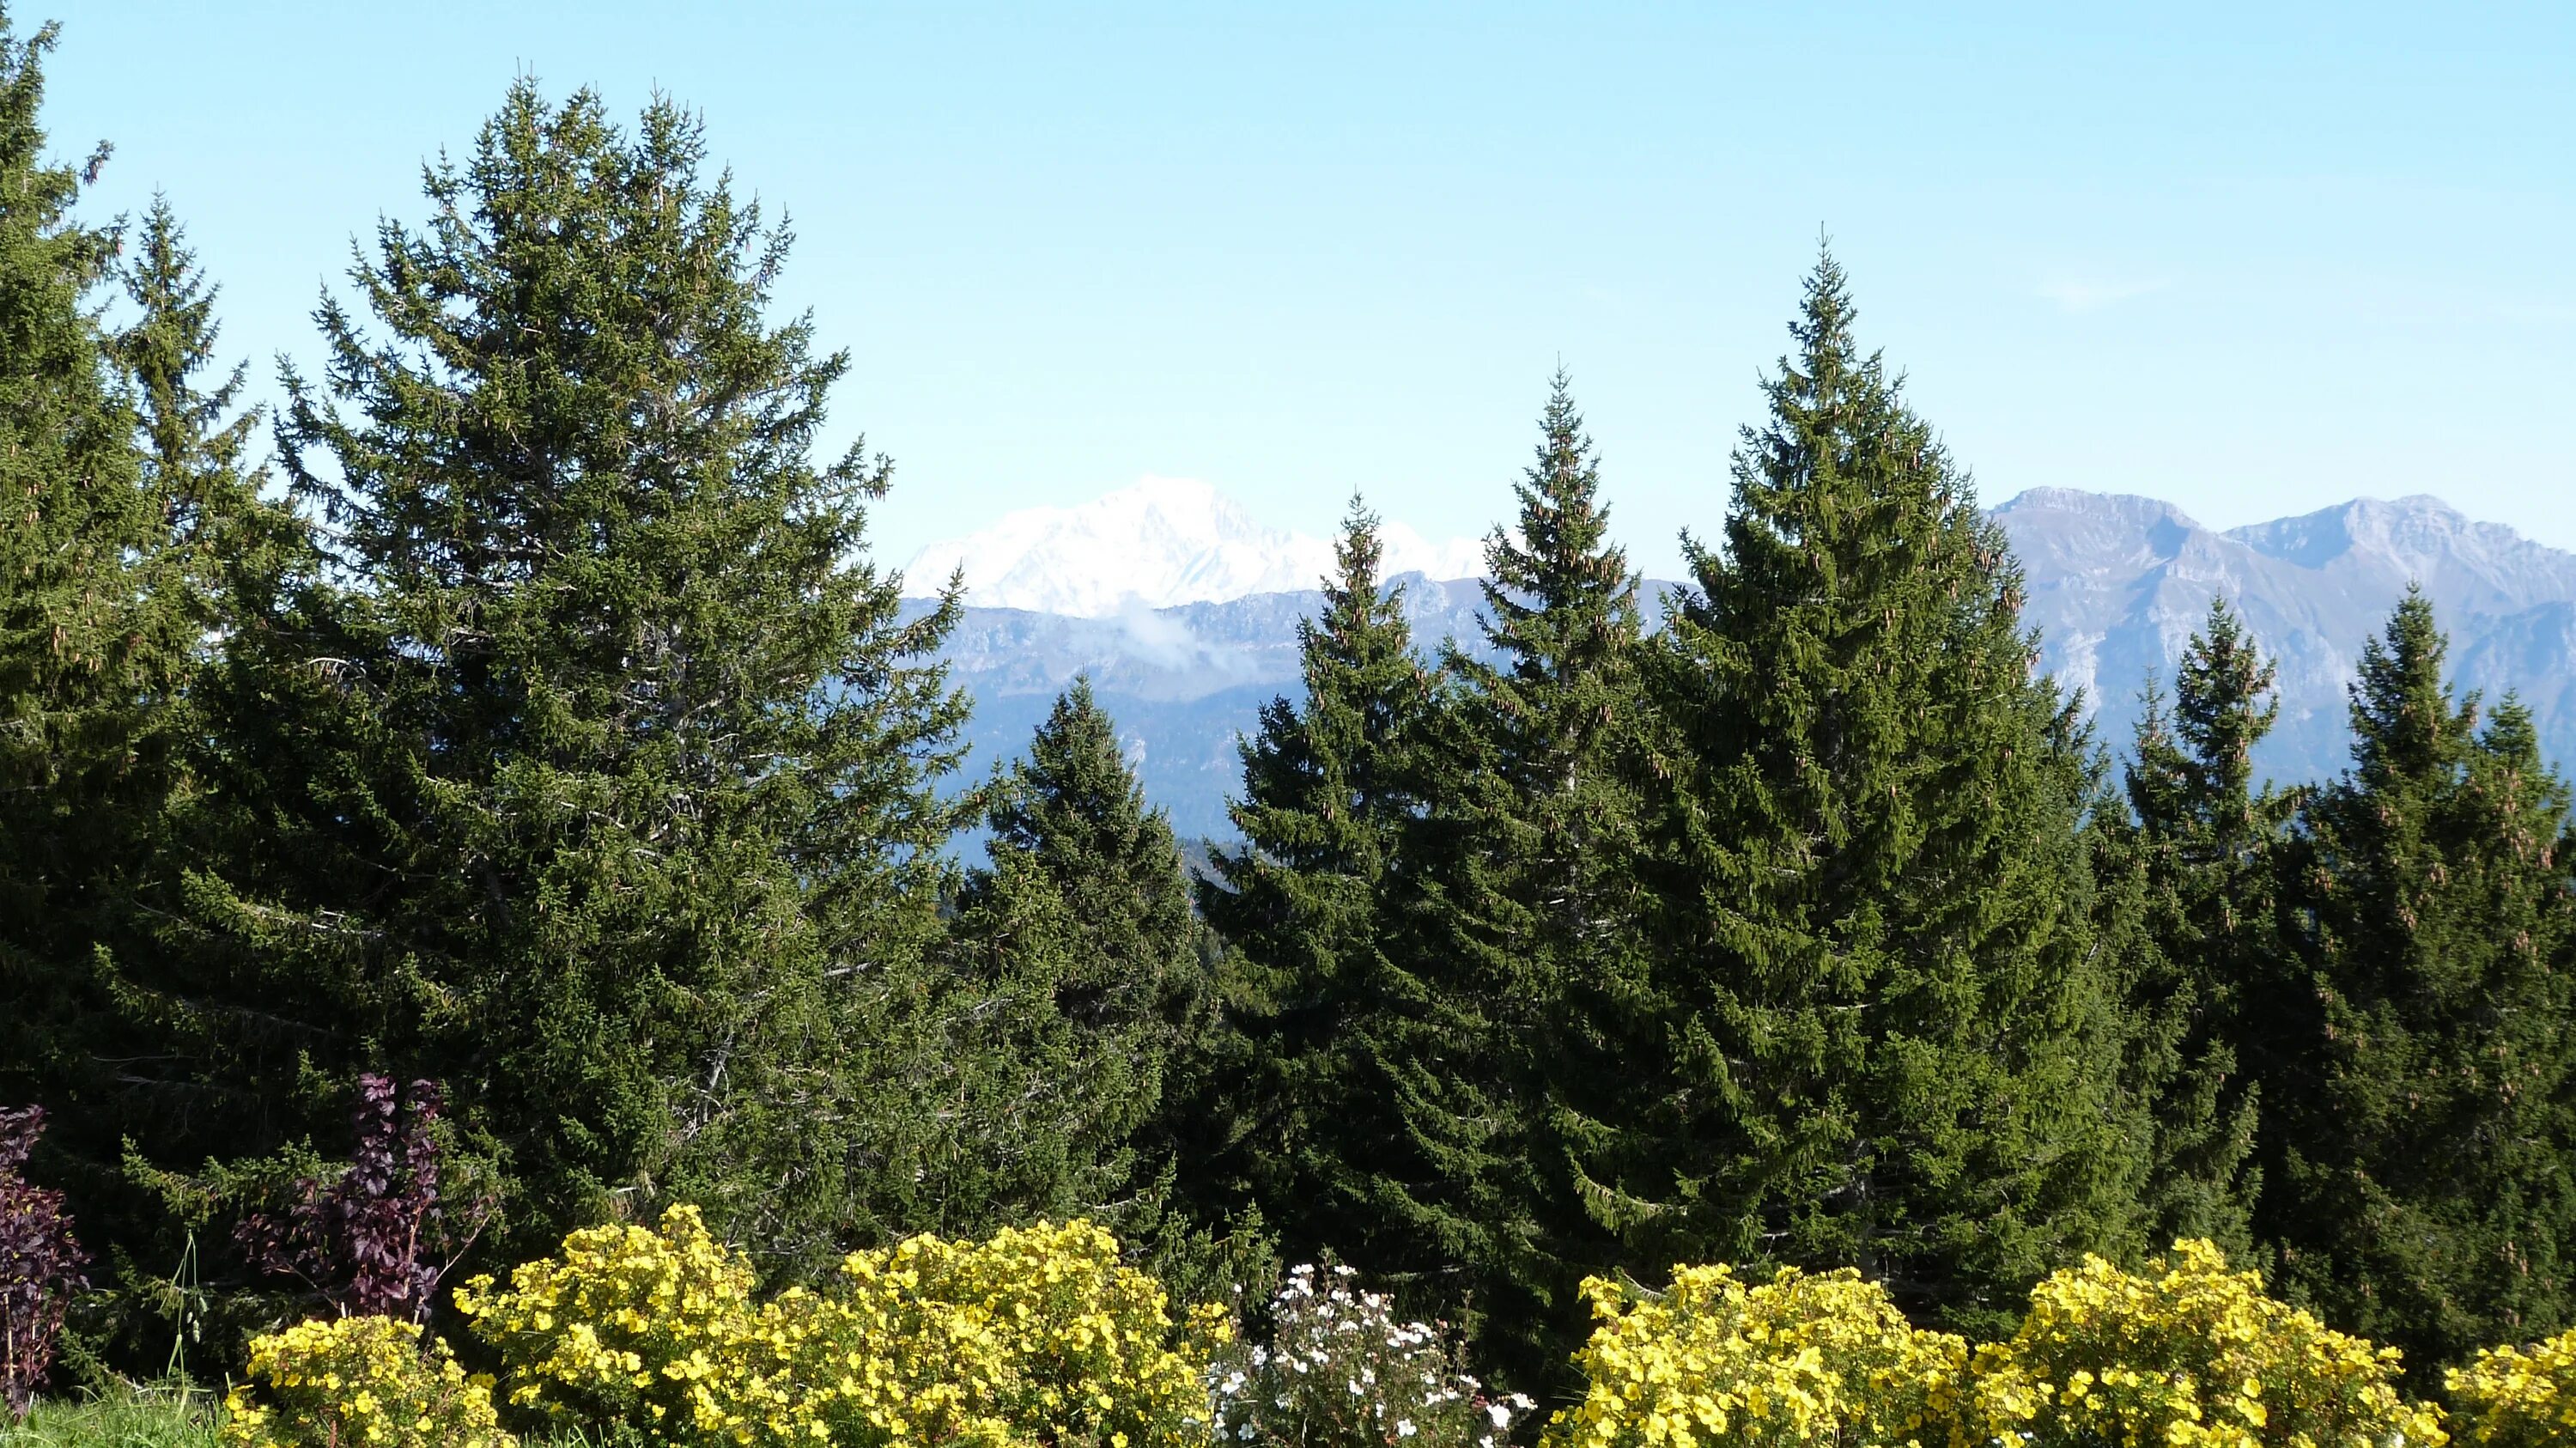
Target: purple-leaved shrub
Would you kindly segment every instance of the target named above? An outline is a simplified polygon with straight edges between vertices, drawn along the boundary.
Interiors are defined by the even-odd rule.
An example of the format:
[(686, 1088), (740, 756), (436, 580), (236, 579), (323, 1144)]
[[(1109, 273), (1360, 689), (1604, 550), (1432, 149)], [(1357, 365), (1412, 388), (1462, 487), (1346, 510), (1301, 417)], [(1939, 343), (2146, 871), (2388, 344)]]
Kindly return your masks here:
[(61, 1192), (26, 1182), (23, 1169), (43, 1128), (44, 1111), (38, 1106), (0, 1110), (0, 1394), (12, 1415), (22, 1420), (30, 1410), (35, 1389), (51, 1366), (71, 1295), (86, 1286), (84, 1254), (73, 1235)]
[(298, 1276), (343, 1315), (382, 1316), (420, 1324), (431, 1312), (435, 1288), (479, 1232), (491, 1209), (487, 1200), (454, 1211), (443, 1196), (435, 1125), (443, 1102), (436, 1083), (419, 1079), (400, 1092), (391, 1076), (363, 1074), (356, 1113), (356, 1143), (348, 1169), (333, 1176), (304, 1178), (296, 1184), (294, 1199), (281, 1211), (254, 1211), (243, 1217), (235, 1240), (262, 1270)]

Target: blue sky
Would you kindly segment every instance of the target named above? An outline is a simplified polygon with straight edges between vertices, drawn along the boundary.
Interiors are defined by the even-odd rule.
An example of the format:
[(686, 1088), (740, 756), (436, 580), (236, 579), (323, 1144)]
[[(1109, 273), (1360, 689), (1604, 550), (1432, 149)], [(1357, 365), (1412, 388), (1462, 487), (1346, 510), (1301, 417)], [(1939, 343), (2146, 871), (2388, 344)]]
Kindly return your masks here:
[(1568, 364), (1602, 450), (1616, 528), (1650, 573), (1673, 568), (1677, 528), (1716, 529), (1729, 456), (1823, 228), (1853, 274), (1864, 325), (1993, 502), (2037, 484), (2154, 494), (2222, 527), (2371, 495), (2429, 492), (2563, 548), (2576, 540), (2576, 6), (2164, 5), (2150, 7), (1654, 6), (924, 6), (19, 3), (16, 20), (63, 19), (48, 120), (62, 150), (116, 144), (98, 204), (127, 209), (166, 189), (225, 288), (226, 343), (266, 381), (274, 353), (314, 358), (309, 310), (378, 215), (419, 216), (418, 164), (443, 147), (460, 151), (518, 72), (558, 93), (589, 83), (628, 113), (657, 87), (704, 111), (713, 149), (802, 236), (782, 293), (855, 359), (835, 420), (899, 462), (877, 535), (891, 558), (1029, 503), (1080, 501), (1148, 473), (1209, 479), (1275, 522), (1324, 532), (1353, 488), (1429, 534), (1476, 533), (1503, 515), (1553, 365)]

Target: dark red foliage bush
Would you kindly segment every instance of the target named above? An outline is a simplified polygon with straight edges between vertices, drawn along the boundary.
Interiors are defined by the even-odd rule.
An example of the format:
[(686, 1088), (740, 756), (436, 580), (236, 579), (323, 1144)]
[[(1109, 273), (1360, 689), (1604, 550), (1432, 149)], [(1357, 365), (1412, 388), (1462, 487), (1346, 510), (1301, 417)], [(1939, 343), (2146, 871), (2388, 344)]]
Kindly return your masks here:
[(12, 1415), (23, 1418), (31, 1407), (34, 1391), (51, 1364), (71, 1295), (87, 1285), (82, 1269), (87, 1261), (72, 1233), (61, 1191), (34, 1186), (24, 1179), (23, 1169), (44, 1126), (42, 1108), (0, 1109), (0, 1393)]
[(249, 1213), (238, 1226), (235, 1239), (262, 1270), (297, 1275), (343, 1314), (383, 1315), (419, 1322), (429, 1317), (434, 1289), (489, 1215), (488, 1202), (452, 1216), (442, 1197), (439, 1152), (432, 1130), (442, 1105), (436, 1083), (418, 1079), (401, 1092), (388, 1075), (361, 1076), (356, 1143), (348, 1169), (329, 1178), (302, 1178), (284, 1211)]

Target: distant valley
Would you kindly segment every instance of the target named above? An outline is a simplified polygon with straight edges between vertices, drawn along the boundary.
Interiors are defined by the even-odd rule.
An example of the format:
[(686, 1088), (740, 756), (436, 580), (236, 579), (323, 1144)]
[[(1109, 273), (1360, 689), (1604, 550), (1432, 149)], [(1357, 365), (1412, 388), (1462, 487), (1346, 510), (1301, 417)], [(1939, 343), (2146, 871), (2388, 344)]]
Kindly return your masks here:
[[(2450, 634), (2456, 685), (2495, 697), (2514, 689), (2536, 716), (2546, 751), (2563, 769), (2576, 762), (2576, 555), (2548, 548), (2426, 497), (2354, 501), (2315, 513), (2221, 532), (2203, 527), (2167, 503), (2139, 497), (2040, 488), (1994, 509), (2028, 576), (2027, 620), (2041, 631), (2046, 665), (2066, 686), (2082, 689), (2106, 744), (2124, 750), (2148, 680), (2165, 679), (2213, 594), (2230, 599), (2280, 665), (2281, 723), (2257, 761), (2276, 780), (2326, 778), (2344, 765), (2344, 695), (2365, 639), (2377, 631), (2411, 579), (2423, 583)], [(1020, 595), (1055, 601), (1067, 611), (971, 604), (942, 656), (978, 704), (970, 730), (976, 772), (1018, 753), (1060, 689), (1085, 672), (1116, 719), (1148, 793), (1185, 837), (1232, 835), (1224, 807), (1240, 776), (1234, 741), (1270, 697), (1298, 692), (1296, 623), (1321, 605), (1316, 588), (1278, 589), (1282, 565), (1319, 573), (1330, 557), (1312, 541), (1262, 528), (1202, 484), (1156, 484), (1092, 504), (1108, 517), (1050, 509), (1052, 529), (1021, 522), (929, 551), (906, 571), (915, 587), (961, 564), (972, 585), (997, 564)], [(1478, 583), (1411, 572), (1400, 577), (1417, 637), (1428, 652), (1449, 638), (1480, 646)], [(1426, 544), (1408, 533), (1392, 561), (1455, 565), (1473, 555), (1464, 544)], [(1665, 581), (1645, 586), (1649, 625), (1660, 620)], [(1130, 547), (1111, 547), (1114, 528), (1134, 531)]]

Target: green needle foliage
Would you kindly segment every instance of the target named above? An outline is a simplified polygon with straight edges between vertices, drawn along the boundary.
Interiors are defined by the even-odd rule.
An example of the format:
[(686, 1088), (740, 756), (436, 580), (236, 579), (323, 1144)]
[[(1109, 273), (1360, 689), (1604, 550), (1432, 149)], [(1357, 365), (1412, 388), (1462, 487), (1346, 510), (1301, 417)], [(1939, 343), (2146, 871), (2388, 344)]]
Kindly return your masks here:
[(1618, 1265), (1614, 1235), (1632, 1206), (1593, 1164), (1620, 1115), (1627, 1065), (1614, 1021), (1640, 975), (1638, 848), (1641, 803), (1635, 770), (1641, 628), (1635, 576), (1609, 538), (1594, 450), (1561, 371), (1553, 382), (1534, 462), (1518, 486), (1518, 524), (1487, 541), (1486, 630), (1495, 664), (1450, 651), (1452, 695), (1431, 737), (1414, 971), (1426, 981), (1429, 1029), (1414, 1033), (1396, 1083), (1411, 1139), (1429, 1145), (1437, 1192), (1426, 1215), (1439, 1247), (1466, 1266), (1462, 1297), (1476, 1309), (1470, 1330), (1513, 1380), (1537, 1385), (1561, 1375), (1566, 1349), (1584, 1327), (1578, 1289), (1584, 1275)]
[(2161, 1056), (2148, 1074), (2157, 1081), (2155, 1163), (2148, 1191), (2154, 1241), (2208, 1237), (2240, 1256), (2251, 1247), (2249, 1213), (2262, 1179), (2252, 1157), (2259, 1088), (2239, 1049), (2250, 1027), (2270, 1016), (2278, 950), (2273, 877), (2298, 796), (2255, 781), (2251, 754), (2277, 718), (2272, 668), (2226, 603), (2214, 599), (2206, 621), (2186, 648), (2170, 709), (2159, 693), (2150, 693), (2124, 779), (2129, 815), (2113, 813), (2101, 865), (2107, 889), (2123, 874), (2135, 879), (2141, 901), (2133, 916), (2144, 938), (2127, 990), (2138, 1047)]
[(1297, 1262), (1331, 1249), (1383, 1271), (1419, 1269), (1410, 1213), (1429, 1168), (1404, 1134), (1394, 1067), (1425, 1020), (1425, 989), (1401, 943), (1408, 837), (1425, 804), (1423, 737), (1433, 699), (1431, 678), (1415, 649), (1401, 591), (1385, 584), (1377, 518), (1355, 497), (1336, 545), (1337, 574), (1325, 580), (1322, 614), (1298, 625), (1303, 698), (1271, 700), (1241, 748), (1244, 786), (1231, 814), (1244, 844), (1216, 850), (1198, 899), (1207, 922), (1229, 946), (1226, 1005), (1240, 1045), (1224, 1071), (1228, 1094), (1210, 1103), (1209, 1140), (1193, 1158), (1203, 1190), (1228, 1210), (1255, 1201)]
[(524, 1257), (575, 1225), (689, 1199), (782, 1271), (821, 1260), (837, 1234), (902, 1227), (936, 1113), (909, 1093), (935, 1010), (923, 961), (958, 808), (933, 795), (965, 706), (926, 659), (954, 617), (954, 602), (906, 623), (894, 580), (865, 561), (863, 519), (890, 471), (858, 450), (820, 465), (809, 454), (845, 355), (814, 355), (809, 322), (766, 319), (789, 239), (704, 169), (698, 124), (664, 100), (621, 131), (587, 92), (554, 107), (521, 82), (464, 161), (426, 169), (427, 225), (385, 221), (350, 275), (371, 325), (333, 298), (316, 313), (330, 353), (319, 384), (290, 371), (279, 438), (296, 494), (324, 520), (320, 559), (236, 633), (206, 704), (220, 725), (195, 823), (202, 847), (165, 968), (125, 987), (163, 1035), (149, 1061), (167, 1095), (199, 1101), (198, 1129), (144, 1143), (164, 1164), (259, 1154), (306, 1136), (333, 1139), (347, 1080), (362, 1068), (445, 1082), (463, 1140), (499, 1174), (508, 1213), (491, 1246)]
[(2035, 644), (2020, 623), (2021, 579), (2002, 539), (1879, 358), (1859, 351), (1843, 271), (1827, 256), (1808, 280), (1791, 355), (1766, 385), (1771, 417), (1743, 435), (1723, 551), (1688, 545), (1694, 580), (1651, 658), (1670, 808), (1658, 815), (1653, 861), (1658, 911), (1651, 1012), (1661, 1032), (1629, 1162), (1634, 1260), (1856, 1265), (1920, 1317), (1964, 1330), (2008, 1324), (2027, 1283), (2084, 1250), (2132, 1246), (2146, 1129), (2119, 1095), (2122, 1022), (2094, 944), (2083, 820), (2092, 789), (2072, 706), (2035, 667)]
[(17, 40), (0, 12), (0, 496), (8, 500), (0, 527), (0, 1096), (52, 1108), (48, 1153), (64, 1156), (76, 1214), (92, 1214), (118, 1186), (121, 1125), (139, 1102), (124, 1078), (138, 1043), (122, 1031), (112, 963), (148, 947), (154, 906), (166, 908), (172, 874), (170, 812), (189, 790), (189, 742), (205, 732), (187, 699), (210, 635), (229, 627), (232, 585), (274, 560), (283, 515), (260, 504), (239, 459), (251, 419), (231, 416), (231, 390), (209, 399), (193, 389), (214, 342), (210, 290), (196, 274), (169, 209), (156, 203), (120, 276), (137, 312), (128, 330), (112, 334), (101, 325), (98, 293), (117, 278), (118, 232), (82, 224), (74, 209), (106, 150), (80, 170), (44, 160), (42, 65), (55, 29)]
[(1167, 817), (1147, 805), (1109, 719), (1085, 679), (1064, 692), (991, 798), (987, 867), (969, 874), (950, 933), (968, 978), (984, 980), (1015, 1004), (1032, 1037), (1028, 1056), (1009, 1076), (1008, 1100), (1058, 1111), (1058, 1120), (1042, 1131), (1011, 1131), (1001, 1136), (1050, 1144), (1048, 1167), (994, 1206), (1064, 1214), (1111, 1215), (1138, 1180), (1172, 1165), (1174, 1117), (1211, 1020), (1208, 941), (1190, 906), (1191, 884)]
[(56, 1081), (63, 993), (88, 971), (86, 959), (149, 842), (170, 778), (175, 740), (166, 706), (178, 688), (193, 640), (192, 621), (170, 577), (164, 508), (141, 474), (130, 446), (133, 419), (111, 383), (91, 299), (112, 268), (117, 235), (79, 221), (73, 211), (107, 154), (102, 146), (84, 169), (48, 160), (41, 116), (44, 59), (57, 37), (52, 25), (20, 39), (0, 12), (0, 1003), (0, 1083), (19, 1100)]
[(2284, 994), (2283, 1065), (2266, 1072), (2266, 1182), (2259, 1225), (2276, 1252), (2282, 1286), (2316, 1304), (2335, 1325), (2403, 1346), (2420, 1382), (2482, 1343), (2536, 1340), (2576, 1321), (2576, 1042), (2567, 1027), (2576, 1006), (2576, 850), (2565, 783), (2540, 760), (2528, 712), (2509, 698), (2482, 721), (2478, 698), (2455, 700), (2441, 675), (2446, 643), (2422, 594), (2412, 592), (2364, 654), (2352, 695), (2353, 767), (2311, 802), (2283, 884), (2291, 909), (2290, 949), (2304, 992)]

